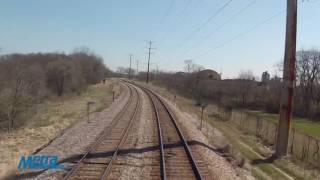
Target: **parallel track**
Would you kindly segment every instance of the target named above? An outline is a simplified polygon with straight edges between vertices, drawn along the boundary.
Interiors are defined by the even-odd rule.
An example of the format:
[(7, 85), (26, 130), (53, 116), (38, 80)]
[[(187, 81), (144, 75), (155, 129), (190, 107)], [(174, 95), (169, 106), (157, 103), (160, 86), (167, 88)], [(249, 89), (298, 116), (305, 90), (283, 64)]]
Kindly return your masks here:
[(196, 162), (186, 141), (183, 135), (176, 122), (175, 118), (170, 110), (162, 98), (152, 91), (144, 87), (134, 84), (139, 87), (145, 92), (146, 92), (150, 99), (156, 116), (158, 131), (158, 136), (160, 155), (160, 175), (162, 180), (171, 179), (203, 179), (199, 169)]
[(130, 96), (128, 101), (125, 105), (123, 109), (119, 112), (108, 128), (105, 129), (97, 140), (70, 171), (65, 175), (64, 179), (106, 179), (110, 173), (111, 167), (117, 156), (120, 148), (126, 139), (129, 131), (134, 121), (140, 106), (140, 97), (138, 92), (136, 88), (126, 84), (130, 90)]

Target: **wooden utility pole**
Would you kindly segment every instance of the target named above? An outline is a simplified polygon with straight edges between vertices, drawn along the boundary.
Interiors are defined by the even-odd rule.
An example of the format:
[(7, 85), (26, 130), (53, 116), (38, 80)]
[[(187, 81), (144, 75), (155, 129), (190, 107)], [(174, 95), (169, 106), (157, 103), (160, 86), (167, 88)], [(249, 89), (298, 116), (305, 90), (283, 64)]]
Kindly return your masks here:
[(132, 58), (132, 54), (128, 55), (130, 56), (130, 62), (129, 75), (129, 79), (131, 79), (131, 64)]
[(288, 143), (290, 131), (290, 125), (292, 116), (293, 96), (294, 94), (295, 76), (296, 48), (296, 43), (297, 21), (297, 0), (287, 0), (287, 8), (286, 31), (286, 36), (285, 49), (284, 62), (283, 79), (281, 91), (280, 112), (280, 117), (279, 121), (275, 155), (278, 157), (287, 156)]
[(137, 60), (137, 69), (136, 67), (137, 76), (139, 73), (138, 68), (139, 64), (139, 60)]
[(157, 64), (156, 66), (156, 79), (158, 79), (159, 72), (159, 68)]
[(150, 63), (150, 59), (152, 47), (152, 41), (149, 41), (148, 54), (148, 61), (147, 72), (146, 83), (150, 82), (149, 81), (149, 73)]

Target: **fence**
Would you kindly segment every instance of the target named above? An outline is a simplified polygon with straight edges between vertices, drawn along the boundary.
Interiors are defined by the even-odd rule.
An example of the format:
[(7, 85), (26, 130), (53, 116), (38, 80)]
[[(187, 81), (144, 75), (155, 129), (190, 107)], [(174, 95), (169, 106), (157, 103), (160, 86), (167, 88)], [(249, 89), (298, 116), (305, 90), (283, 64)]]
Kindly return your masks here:
[[(232, 122), (238, 129), (245, 133), (253, 135), (261, 139), (263, 143), (273, 149), (275, 148), (275, 144), (277, 136), (278, 127), (277, 124), (267, 120), (257, 115), (253, 115), (245, 112), (241, 110), (233, 109), (227, 109), (223, 107), (216, 105), (210, 105), (211, 107), (209, 113), (221, 119)], [(308, 163), (316, 167), (320, 168), (320, 140), (296, 129), (292, 127), (289, 142), (289, 147), (288, 151), (292, 158), (301, 162)]]

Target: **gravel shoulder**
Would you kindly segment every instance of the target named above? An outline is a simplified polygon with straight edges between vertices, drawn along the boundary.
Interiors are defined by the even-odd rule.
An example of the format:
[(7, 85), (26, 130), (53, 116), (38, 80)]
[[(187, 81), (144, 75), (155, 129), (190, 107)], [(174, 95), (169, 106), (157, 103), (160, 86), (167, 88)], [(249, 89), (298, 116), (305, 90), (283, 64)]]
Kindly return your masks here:
[[(107, 108), (99, 112), (92, 113), (90, 116), (90, 122), (87, 121), (87, 117), (84, 117), (71, 127), (64, 131), (62, 135), (56, 138), (47, 146), (38, 152), (37, 151), (37, 155), (57, 155), (61, 161), (67, 160), (67, 162), (63, 163), (66, 167), (70, 167), (68, 160), (75, 161), (74, 157), (84, 152), (88, 149), (89, 145), (93, 143), (101, 132), (108, 126), (117, 114), (122, 109), (129, 98), (129, 89), (123, 85), (121, 85), (123, 90), (116, 100)], [(32, 176), (25, 179), (56, 179), (60, 177), (60, 175), (64, 173), (63, 171), (48, 170), (44, 172), (22, 172), (23, 177)], [(38, 175), (34, 178), (33, 175)]]
[[(202, 163), (206, 164), (210, 172), (209, 172), (212, 179), (251, 179), (255, 179), (251, 175), (250, 171), (244, 168), (239, 167), (239, 164), (242, 164), (243, 159), (235, 159), (223, 153), (223, 149), (216, 147), (217, 143), (220, 147), (228, 147), (227, 139), (223, 135), (221, 132), (205, 122), (203, 124), (202, 131), (199, 130), (200, 124), (200, 120), (194, 115), (184, 110), (177, 106), (171, 101), (165, 98), (163, 98), (169, 106), (176, 116), (177, 122), (182, 131), (183, 134), (188, 141), (191, 148), (193, 154), (201, 154), (200, 160)], [(157, 92), (156, 86), (151, 88)]]

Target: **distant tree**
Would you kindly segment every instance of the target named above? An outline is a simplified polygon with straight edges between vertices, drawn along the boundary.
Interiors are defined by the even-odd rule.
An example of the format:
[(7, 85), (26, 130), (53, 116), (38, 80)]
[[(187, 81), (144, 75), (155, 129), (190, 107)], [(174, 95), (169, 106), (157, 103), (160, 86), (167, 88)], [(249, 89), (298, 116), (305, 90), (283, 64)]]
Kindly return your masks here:
[(297, 89), (302, 99), (302, 105), (304, 116), (310, 116), (309, 111), (310, 113), (312, 99), (314, 98), (316, 85), (319, 81), (320, 69), (320, 52), (314, 49), (310, 50), (301, 50), (297, 52), (296, 75), (297, 73)]
[(61, 96), (64, 92), (66, 89), (67, 84), (72, 82), (72, 73), (74, 73), (75, 69), (74, 64), (69, 60), (62, 59), (58, 60), (48, 63), (47, 68), (47, 84), (49, 88), (50, 89), (54, 92), (55, 92), (57, 96)]
[(103, 62), (102, 58), (95, 55), (96, 54), (91, 53), (89, 49), (84, 47), (79, 49), (75, 51), (70, 55), (73, 60), (80, 66), (80, 71), (84, 79), (85, 83), (94, 84), (100, 82), (104, 77), (105, 79), (105, 74), (107, 71), (107, 69), (103, 63)]
[(261, 78), (261, 82), (265, 83), (269, 81), (270, 79), (270, 73), (269, 75), (268, 71), (264, 71), (266, 72), (263, 72)]
[(96, 55), (88, 49), (79, 49), (71, 54), (67, 55), (63, 53), (42, 53), (16, 54), (0, 55), (0, 126), (3, 126), (3, 124), (9, 122), (10, 130), (18, 125), (22, 125), (25, 119), (23, 118), (24, 113), (30, 109), (36, 104), (49, 97), (50, 93), (51, 92), (59, 96), (66, 92), (79, 92), (84, 89), (90, 84), (98, 83), (111, 72), (104, 64), (102, 58)]
[(0, 62), (2, 67), (0, 75), (1, 86), (0, 91), (0, 121), (4, 120), (9, 122), (9, 128), (10, 132), (14, 128), (16, 119), (19, 114), (27, 109), (36, 99), (38, 97), (44, 86), (42, 79), (44, 76), (43, 71), (37, 66), (26, 66), (24, 62), (16, 59), (14, 60)]
[(240, 83), (238, 87), (238, 93), (240, 94), (242, 101), (242, 105), (244, 106), (246, 104), (248, 96), (249, 96), (251, 88), (252, 88), (252, 81), (256, 80), (255, 79), (252, 71), (248, 70), (249, 71), (241, 71), (238, 76)]
[[(118, 67), (116, 72), (123, 75), (124, 77), (128, 76), (130, 69), (131, 68), (122, 67)], [(131, 73), (134, 74), (135, 70), (134, 72), (134, 69), (131, 69)]]
[(198, 72), (204, 69), (202, 66), (194, 63), (193, 62), (192, 60), (185, 60), (184, 63), (185, 63), (185, 67), (184, 68), (185, 72), (190, 73)]

